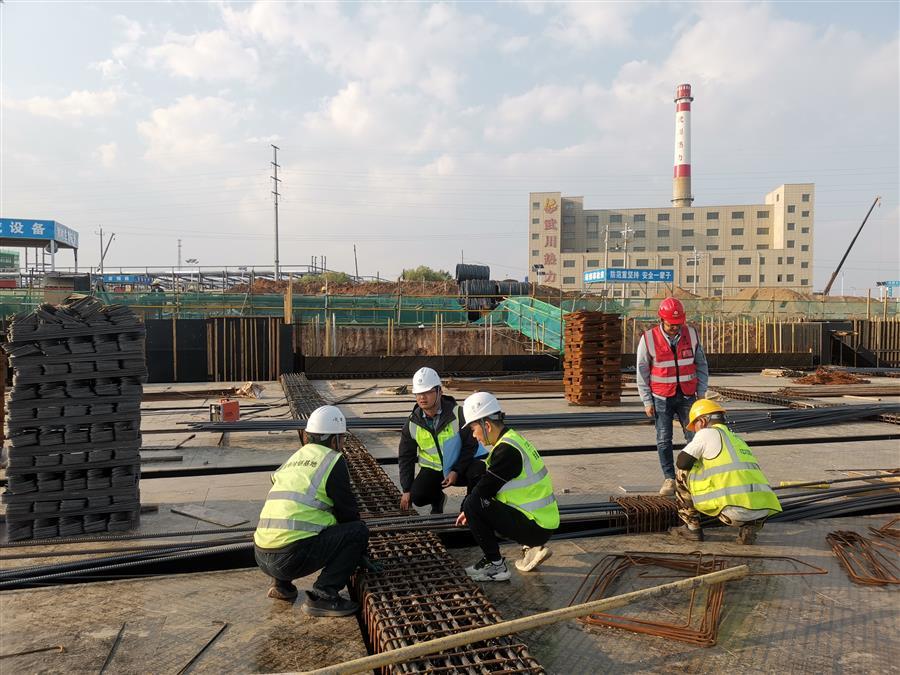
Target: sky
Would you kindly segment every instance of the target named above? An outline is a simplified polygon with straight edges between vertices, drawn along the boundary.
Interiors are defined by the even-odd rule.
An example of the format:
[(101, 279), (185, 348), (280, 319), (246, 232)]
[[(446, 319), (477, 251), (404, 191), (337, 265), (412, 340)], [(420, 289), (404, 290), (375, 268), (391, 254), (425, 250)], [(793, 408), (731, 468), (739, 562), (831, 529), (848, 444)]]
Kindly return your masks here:
[[(784, 182), (816, 183), (814, 288), (821, 291), (876, 195), (883, 197), (844, 266), (845, 293), (863, 293), (878, 280), (900, 279), (900, 40), (900, 4), (893, 2), (816, 3), (520, 2), (479, 3), (53, 2), (5, 0), (0, 15), (0, 216), (57, 220), (81, 233), (80, 265), (97, 266), (100, 228), (116, 235), (107, 255), (106, 267), (176, 266), (180, 238), (183, 259), (194, 258), (204, 267), (274, 264), (273, 143), (279, 147), (281, 265), (302, 265), (326, 255), (328, 267), (353, 273), (355, 244), (360, 275), (396, 278), (404, 268), (426, 265), (452, 271), (457, 262), (490, 264), (493, 278), (525, 278), (528, 261), (529, 191), (584, 195), (586, 209), (667, 206), (671, 197), (674, 86), (681, 81), (693, 84), (692, 153), (694, 206), (761, 203), (765, 194)], [(71, 254), (64, 252), (58, 264), (71, 265)]]

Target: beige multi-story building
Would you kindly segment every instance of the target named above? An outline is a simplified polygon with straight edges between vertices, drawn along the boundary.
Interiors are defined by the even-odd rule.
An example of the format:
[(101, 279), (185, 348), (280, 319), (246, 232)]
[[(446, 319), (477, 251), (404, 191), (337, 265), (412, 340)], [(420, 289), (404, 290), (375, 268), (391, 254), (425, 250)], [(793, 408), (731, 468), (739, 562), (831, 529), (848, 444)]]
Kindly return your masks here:
[(672, 269), (675, 285), (705, 296), (728, 296), (741, 289), (764, 287), (789, 288), (804, 292), (812, 291), (813, 263), (814, 183), (783, 184), (765, 196), (763, 204), (622, 209), (584, 209), (583, 197), (568, 197), (559, 192), (531, 192), (529, 202), (530, 223), (528, 268), (532, 279), (565, 290), (601, 291), (605, 288), (615, 297), (648, 297), (658, 293), (657, 285), (637, 282), (585, 284), (583, 272), (601, 268)]

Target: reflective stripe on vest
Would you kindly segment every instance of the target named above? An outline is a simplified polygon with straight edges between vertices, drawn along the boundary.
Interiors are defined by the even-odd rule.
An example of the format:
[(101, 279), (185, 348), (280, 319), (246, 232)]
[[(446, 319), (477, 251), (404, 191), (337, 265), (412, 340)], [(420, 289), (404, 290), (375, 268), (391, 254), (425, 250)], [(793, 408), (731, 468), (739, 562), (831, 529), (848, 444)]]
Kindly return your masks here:
[(696, 393), (697, 383), (695, 356), (698, 344), (697, 332), (686, 324), (682, 329), (674, 352), (666, 335), (659, 326), (644, 332), (643, 337), (645, 346), (651, 358), (650, 371), (650, 386), (652, 393), (659, 397), (668, 398), (675, 395), (679, 385), (684, 395), (690, 396)]
[(408, 423), (410, 436), (416, 441), (418, 448), (418, 462), (420, 467), (448, 474), (458, 458), (462, 443), (459, 433), (459, 406), (455, 405), (453, 411), (453, 420), (436, 433), (439, 446), (435, 444), (435, 439), (431, 429), (417, 424), (410, 418)]
[(325, 529), (325, 526), (289, 519), (281, 519), (267, 518), (259, 520), (258, 528), (269, 529), (278, 529), (296, 531), (300, 531), (319, 532)]
[[(519, 452), (522, 463), (522, 470), (516, 478), (507, 482), (501, 487), (496, 496), (497, 501), (517, 509), (544, 529), (556, 529), (559, 525), (559, 512), (550, 477), (542, 459), (532, 444), (514, 430), (507, 429), (496, 445), (503, 443), (508, 444)], [(490, 470), (492, 453), (487, 456), (487, 465)]]
[(278, 549), (296, 541), (313, 536), (336, 522), (333, 512), (333, 503), (326, 493), (327, 480), (334, 466), (340, 457), (340, 453), (318, 444), (307, 444), (301, 448), (273, 474), (273, 485), (262, 508), (254, 539), (257, 546), (267, 549)]
[(694, 507), (701, 512), (713, 516), (718, 515), (725, 506), (738, 506), (753, 510), (769, 509), (774, 512), (781, 512), (781, 507), (748, 445), (723, 425), (717, 424), (712, 427), (718, 431), (721, 442), (721, 452), (713, 459), (698, 459), (688, 474), (688, 482)]

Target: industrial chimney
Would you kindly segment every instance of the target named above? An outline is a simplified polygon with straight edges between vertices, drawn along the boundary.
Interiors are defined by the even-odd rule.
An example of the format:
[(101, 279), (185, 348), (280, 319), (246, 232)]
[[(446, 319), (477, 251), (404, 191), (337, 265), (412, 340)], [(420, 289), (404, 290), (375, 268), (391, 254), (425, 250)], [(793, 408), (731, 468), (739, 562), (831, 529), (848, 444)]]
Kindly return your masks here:
[(692, 97), (690, 84), (680, 84), (676, 86), (675, 100), (675, 143), (672, 205), (676, 207), (690, 207), (693, 201), (693, 197), (691, 193), (690, 126), (690, 114)]

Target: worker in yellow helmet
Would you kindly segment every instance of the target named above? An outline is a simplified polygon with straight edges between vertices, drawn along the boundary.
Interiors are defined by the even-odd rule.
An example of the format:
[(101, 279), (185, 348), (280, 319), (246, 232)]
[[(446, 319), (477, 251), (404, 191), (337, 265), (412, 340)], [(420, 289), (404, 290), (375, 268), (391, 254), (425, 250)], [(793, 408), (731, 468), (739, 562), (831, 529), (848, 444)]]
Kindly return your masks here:
[(686, 525), (672, 529), (671, 533), (691, 541), (704, 541), (703, 532), (700, 522), (701, 514), (716, 517), (726, 525), (739, 528), (737, 543), (752, 545), (766, 518), (782, 510), (778, 500), (748, 445), (727, 427), (724, 409), (716, 402), (701, 398), (693, 404), (689, 412), (688, 430), (695, 432), (694, 438), (681, 450), (676, 459), (676, 498), (679, 516)]

